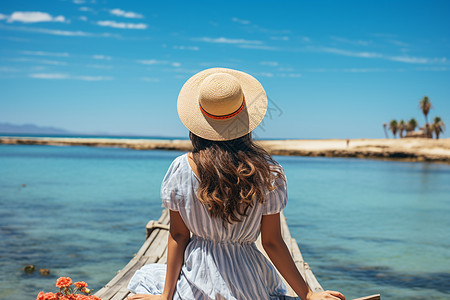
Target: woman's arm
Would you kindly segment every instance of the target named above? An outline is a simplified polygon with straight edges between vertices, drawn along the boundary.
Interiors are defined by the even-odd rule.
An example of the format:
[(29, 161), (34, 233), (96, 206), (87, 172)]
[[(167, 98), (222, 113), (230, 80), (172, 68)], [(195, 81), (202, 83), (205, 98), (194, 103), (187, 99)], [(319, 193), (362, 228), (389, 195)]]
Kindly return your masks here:
[(170, 210), (170, 231), (168, 240), (167, 269), (164, 290), (162, 296), (168, 299), (172, 299), (175, 291), (176, 285), (182, 266), (184, 259), (184, 255), (185, 249), (189, 241), (190, 237), (190, 232), (186, 226), (179, 213), (175, 211)]
[(280, 218), (280, 213), (270, 215), (264, 215), (262, 219), (261, 230), (261, 234), (262, 244), (264, 249), (275, 266), (281, 274), (286, 280), (298, 296), (303, 300), (335, 299), (341, 299), (345, 300), (345, 298), (341, 293), (333, 291), (327, 291), (319, 293), (313, 293), (307, 285), (299, 272), (281, 235)]

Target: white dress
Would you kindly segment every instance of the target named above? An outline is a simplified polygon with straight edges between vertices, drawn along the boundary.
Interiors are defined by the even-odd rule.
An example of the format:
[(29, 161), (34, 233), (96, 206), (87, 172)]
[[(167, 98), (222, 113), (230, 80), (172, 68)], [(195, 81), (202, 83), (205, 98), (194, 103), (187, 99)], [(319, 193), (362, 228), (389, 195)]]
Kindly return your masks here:
[[(287, 198), (286, 185), (282, 180), (277, 180), (276, 184), (282, 185), (272, 192), (267, 192), (264, 205), (259, 203), (248, 210), (248, 216), (242, 222), (223, 225), (222, 219), (210, 217), (206, 207), (196, 198), (196, 190), (200, 182), (189, 165), (187, 154), (183, 154), (173, 161), (163, 181), (161, 188), (161, 196), (164, 206), (171, 210), (178, 211), (192, 235), (184, 254), (184, 261), (176, 287), (173, 299), (244, 299), (248, 300), (277, 299), (286, 299), (287, 289), (273, 266), (257, 248), (255, 242), (260, 233), (260, 227), (262, 215), (274, 214), (283, 210), (286, 205)], [(131, 292), (138, 294), (162, 294), (164, 287), (166, 264), (149, 264), (138, 270), (130, 281), (128, 287)]]

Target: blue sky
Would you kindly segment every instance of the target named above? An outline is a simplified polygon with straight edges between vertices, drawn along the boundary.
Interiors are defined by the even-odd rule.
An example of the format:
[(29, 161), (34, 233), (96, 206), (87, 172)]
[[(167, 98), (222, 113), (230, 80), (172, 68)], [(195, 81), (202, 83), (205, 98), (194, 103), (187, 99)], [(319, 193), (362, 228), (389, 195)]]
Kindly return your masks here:
[(53, 126), (84, 133), (106, 132), (114, 134), (156, 135), (180, 137), (187, 135), (187, 131), (179, 120), (176, 110), (177, 95), (185, 81), (195, 73), (210, 67), (227, 67), (249, 72), (262, 83), (269, 97), (269, 112), (264, 122), (254, 133), (260, 138), (384, 138), (382, 124), (394, 118), (408, 120), (414, 116), (422, 126), (425, 120), (418, 107), (418, 101), (426, 94), (434, 104), (429, 117), (440, 116), (450, 128), (450, 1), (181, 1), (111, 1), (71, 0), (25, 1), (0, 1), (0, 121), (18, 124), (31, 123), (43, 126)]

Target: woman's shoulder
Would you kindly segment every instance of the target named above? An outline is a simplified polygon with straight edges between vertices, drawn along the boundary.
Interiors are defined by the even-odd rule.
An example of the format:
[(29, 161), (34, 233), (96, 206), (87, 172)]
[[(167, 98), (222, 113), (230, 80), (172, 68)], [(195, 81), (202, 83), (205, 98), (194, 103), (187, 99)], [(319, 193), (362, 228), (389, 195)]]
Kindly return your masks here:
[[(275, 175), (275, 178), (283, 177), (286, 180), (285, 175), (286, 177), (284, 167), (277, 161), (273, 161), (271, 165), (272, 174)], [(277, 175), (281, 175), (282, 176), (277, 176)]]
[(187, 155), (186, 153), (176, 157), (171, 163), (166, 173), (164, 180), (166, 180), (171, 177), (175, 176), (179, 176), (186, 172), (187, 168), (186, 167), (187, 159)]
[(184, 195), (186, 191), (186, 186), (189, 181), (185, 179), (187, 178), (187, 170), (186, 165), (187, 161), (186, 154), (184, 154), (179, 156), (174, 159), (169, 167), (163, 180), (161, 186), (161, 197), (163, 201), (164, 206), (172, 210), (179, 210), (179, 206), (183, 199)]
[(183, 166), (187, 159), (187, 153), (184, 153), (174, 158), (169, 167), (169, 169), (172, 168), (177, 168)]

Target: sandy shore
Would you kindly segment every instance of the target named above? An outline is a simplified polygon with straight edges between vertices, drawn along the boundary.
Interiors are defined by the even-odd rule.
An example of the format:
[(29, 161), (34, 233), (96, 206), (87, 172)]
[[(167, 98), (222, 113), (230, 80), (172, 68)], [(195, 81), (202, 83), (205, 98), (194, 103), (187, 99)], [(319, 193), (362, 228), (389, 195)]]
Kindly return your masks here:
[[(426, 139), (350, 139), (348, 146), (346, 140), (336, 139), (329, 139), (325, 140), (263, 140), (257, 142), (270, 153), (274, 155), (309, 156), (344, 157), (402, 160), (409, 161), (420, 161), (450, 163), (450, 139), (442, 139), (438, 140)], [(162, 140), (140, 139), (108, 139), (86, 138), (47, 138), (25, 137), (4, 137), (0, 136), (0, 144), (16, 144), (82, 146), (107, 147), (115, 147), (130, 148), (140, 150), (168, 150), (191, 151), (191, 146), (190, 141), (186, 140)]]

